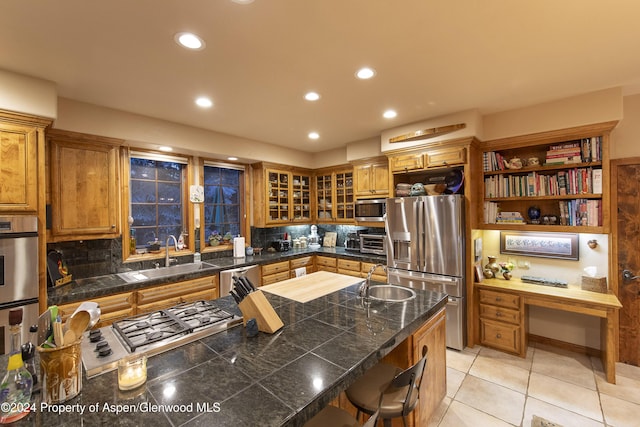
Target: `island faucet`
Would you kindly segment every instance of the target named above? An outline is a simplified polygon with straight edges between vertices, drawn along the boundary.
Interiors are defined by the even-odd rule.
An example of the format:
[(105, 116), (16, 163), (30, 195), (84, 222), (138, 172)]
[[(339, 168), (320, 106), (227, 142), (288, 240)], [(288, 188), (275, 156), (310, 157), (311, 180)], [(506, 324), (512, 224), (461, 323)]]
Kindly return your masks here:
[(372, 275), (377, 268), (382, 267), (384, 272), (387, 273), (387, 266), (383, 264), (378, 263), (371, 267), (369, 271), (366, 279), (361, 285), (359, 289), (359, 296), (364, 298), (369, 299), (369, 293), (371, 278)]
[(178, 250), (176, 237), (172, 235), (169, 235), (166, 241), (165, 248), (165, 267), (169, 267), (171, 264), (171, 262), (176, 262), (178, 261), (174, 258), (170, 258), (169, 255), (169, 243), (172, 238), (174, 242), (174, 246), (176, 251)]

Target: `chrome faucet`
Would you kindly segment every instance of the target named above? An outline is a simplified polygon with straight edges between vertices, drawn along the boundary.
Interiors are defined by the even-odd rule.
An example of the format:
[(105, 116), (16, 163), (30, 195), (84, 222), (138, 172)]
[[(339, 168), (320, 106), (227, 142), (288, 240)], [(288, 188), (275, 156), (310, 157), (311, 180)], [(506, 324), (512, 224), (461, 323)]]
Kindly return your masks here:
[(384, 272), (387, 273), (387, 266), (383, 264), (374, 264), (369, 271), (366, 279), (361, 285), (359, 289), (359, 296), (368, 299), (370, 297), (369, 293), (371, 278), (374, 272), (377, 268), (382, 267)]
[(169, 267), (171, 264), (171, 262), (176, 262), (178, 261), (174, 258), (170, 258), (169, 255), (169, 243), (172, 238), (174, 242), (174, 246), (176, 251), (178, 250), (177, 245), (177, 241), (174, 235), (169, 235), (166, 241), (165, 248), (165, 267)]

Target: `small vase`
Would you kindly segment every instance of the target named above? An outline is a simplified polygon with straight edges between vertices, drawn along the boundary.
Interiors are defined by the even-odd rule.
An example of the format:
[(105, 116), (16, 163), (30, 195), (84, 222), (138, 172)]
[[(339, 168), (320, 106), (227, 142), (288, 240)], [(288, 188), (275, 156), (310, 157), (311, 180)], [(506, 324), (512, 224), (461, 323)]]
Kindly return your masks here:
[(487, 269), (491, 271), (493, 273), (493, 277), (494, 277), (499, 273), (501, 269), (499, 265), (496, 260), (497, 258), (493, 256), (489, 256), (488, 259), (489, 261), (487, 265), (485, 265), (485, 270)]
[(511, 273), (507, 271), (508, 272), (503, 272), (503, 275), (504, 279), (509, 280), (511, 279), (512, 275)]

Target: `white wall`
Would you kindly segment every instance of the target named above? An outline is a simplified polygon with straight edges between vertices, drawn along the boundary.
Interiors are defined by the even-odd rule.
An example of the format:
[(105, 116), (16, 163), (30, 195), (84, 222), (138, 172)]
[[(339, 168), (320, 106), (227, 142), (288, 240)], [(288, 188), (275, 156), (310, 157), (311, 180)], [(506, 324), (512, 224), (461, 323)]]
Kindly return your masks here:
[(56, 84), (52, 82), (20, 75), (3, 70), (0, 70), (0, 109), (54, 119), (57, 115), (57, 95)]
[(97, 135), (123, 139), (138, 147), (156, 149), (161, 145), (171, 146), (183, 152), (209, 157), (224, 159), (229, 156), (235, 156), (246, 162), (266, 161), (305, 167), (313, 167), (313, 158), (311, 154), (266, 143), (152, 118), (67, 99), (60, 97), (58, 105), (58, 118), (54, 124), (55, 128)]

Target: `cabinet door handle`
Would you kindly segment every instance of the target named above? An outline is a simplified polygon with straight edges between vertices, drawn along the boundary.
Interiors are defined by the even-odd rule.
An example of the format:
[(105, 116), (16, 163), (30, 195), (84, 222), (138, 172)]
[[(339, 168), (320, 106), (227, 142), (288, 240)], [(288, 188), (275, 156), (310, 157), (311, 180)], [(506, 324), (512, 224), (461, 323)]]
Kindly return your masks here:
[(496, 297), (495, 300), (497, 302), (501, 302), (502, 300), (502, 298), (500, 297)]

